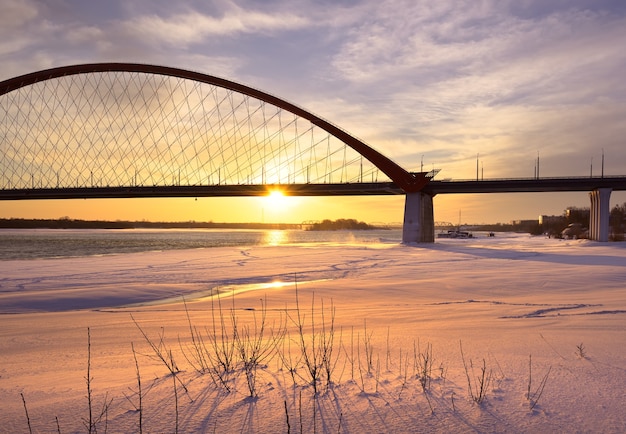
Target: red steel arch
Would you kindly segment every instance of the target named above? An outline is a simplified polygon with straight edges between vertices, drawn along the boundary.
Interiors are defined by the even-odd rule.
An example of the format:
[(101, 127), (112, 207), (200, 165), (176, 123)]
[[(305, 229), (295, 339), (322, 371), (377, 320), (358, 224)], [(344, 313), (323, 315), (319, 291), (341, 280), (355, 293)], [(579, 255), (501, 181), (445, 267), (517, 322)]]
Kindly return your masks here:
[(177, 68), (145, 64), (127, 63), (92, 63), (58, 67), (31, 73), (16, 77), (0, 82), (0, 96), (20, 88), (39, 82), (70, 75), (85, 74), (99, 72), (133, 72), (163, 75), (192, 80), (232, 90), (266, 102), (290, 112), (307, 120), (326, 131), (352, 148), (375, 165), (384, 173), (399, 187), (407, 193), (420, 191), (427, 184), (429, 180), (424, 173), (410, 173), (388, 158), (358, 139), (331, 123), (303, 109), (277, 97), (256, 89), (225, 79), (197, 72)]

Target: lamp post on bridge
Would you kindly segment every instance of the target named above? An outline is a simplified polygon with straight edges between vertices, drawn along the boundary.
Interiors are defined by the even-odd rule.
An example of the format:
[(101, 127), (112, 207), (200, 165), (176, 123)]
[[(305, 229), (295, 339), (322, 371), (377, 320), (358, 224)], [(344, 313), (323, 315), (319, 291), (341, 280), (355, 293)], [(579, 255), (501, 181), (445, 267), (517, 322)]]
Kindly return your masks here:
[(476, 162), (476, 181), (480, 180), (479, 179), (479, 153), (477, 153)]

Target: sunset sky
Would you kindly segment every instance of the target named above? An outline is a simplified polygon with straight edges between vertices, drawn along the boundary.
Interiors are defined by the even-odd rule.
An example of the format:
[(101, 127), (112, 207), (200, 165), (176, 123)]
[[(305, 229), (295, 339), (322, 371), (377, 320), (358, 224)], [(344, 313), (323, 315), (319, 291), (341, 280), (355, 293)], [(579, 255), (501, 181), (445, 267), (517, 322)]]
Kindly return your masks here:
[[(476, 179), (477, 161), (483, 178), (534, 177), (539, 158), (541, 177), (605, 175), (626, 175), (626, 2), (619, 0), (430, 1), (410, 0), (340, 1), (270, 0), (266, 1), (76, 0), (3, 0), (0, 18), (0, 80), (52, 67), (91, 62), (138, 62), (182, 68), (230, 79), (278, 96), (333, 122), (411, 171), (441, 169), (437, 179)], [(97, 219), (296, 222), (329, 218), (354, 218), (371, 222), (401, 222), (404, 203), (400, 197), (376, 197), (286, 198), (275, 201), (258, 198), (230, 198), (40, 201), (0, 202), (0, 217)], [(475, 223), (533, 219), (542, 214), (561, 214), (567, 206), (589, 206), (588, 193), (539, 194), (441, 195), (434, 198), (436, 221)], [(626, 193), (613, 192), (611, 206), (626, 202)]]

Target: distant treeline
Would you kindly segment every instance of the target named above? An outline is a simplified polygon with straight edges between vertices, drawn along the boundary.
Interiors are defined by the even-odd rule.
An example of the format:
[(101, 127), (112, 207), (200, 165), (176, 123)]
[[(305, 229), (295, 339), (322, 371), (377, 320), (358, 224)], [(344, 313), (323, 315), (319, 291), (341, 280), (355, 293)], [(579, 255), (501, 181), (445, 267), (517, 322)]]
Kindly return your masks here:
[(184, 222), (160, 222), (138, 221), (123, 221), (85, 220), (65, 218), (55, 219), (25, 219), (12, 218), (8, 219), (0, 219), (0, 228), (27, 229), (137, 229), (186, 229), (203, 228), (208, 229), (212, 228), (217, 229), (301, 229), (302, 224), (276, 223), (235, 223), (201, 222), (190, 221)]
[(332, 221), (327, 219), (320, 222), (311, 224), (307, 229), (313, 231), (325, 231), (348, 230), (366, 230), (383, 229), (383, 228), (370, 225), (364, 222), (359, 222), (354, 219), (340, 219)]

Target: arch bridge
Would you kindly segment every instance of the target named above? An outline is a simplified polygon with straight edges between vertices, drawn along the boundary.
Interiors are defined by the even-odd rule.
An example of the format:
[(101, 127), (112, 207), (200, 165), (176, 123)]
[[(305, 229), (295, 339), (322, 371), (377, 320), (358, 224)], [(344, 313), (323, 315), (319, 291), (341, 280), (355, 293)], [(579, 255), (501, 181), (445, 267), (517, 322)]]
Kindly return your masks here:
[(289, 196), (404, 194), (405, 198), (403, 242), (434, 242), (433, 195), (447, 192), (425, 187), (437, 184), (431, 172), (409, 172), (376, 150), (337, 126), (287, 101), (259, 90), (221, 78), (176, 68), (130, 63), (99, 63), (60, 67), (27, 74), (0, 82), (0, 200), (124, 197), (221, 196), (262, 196), (278, 186)]

